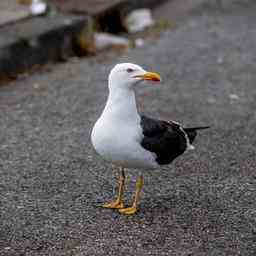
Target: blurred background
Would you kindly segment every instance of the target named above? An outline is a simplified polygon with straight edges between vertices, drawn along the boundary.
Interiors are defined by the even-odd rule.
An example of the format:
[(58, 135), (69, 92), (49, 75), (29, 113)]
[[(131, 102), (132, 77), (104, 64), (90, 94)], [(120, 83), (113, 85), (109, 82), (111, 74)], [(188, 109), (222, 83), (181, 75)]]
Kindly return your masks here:
[[(186, 1), (144, 0), (140, 1), (132, 0), (86, 0), (82, 1), (74, 0), (11, 0), (0, 2), (0, 28), (1, 32), (0, 77), (1, 80), (16, 77), (20, 74), (37, 69), (41, 65), (51, 62), (62, 61), (73, 56), (83, 56), (95, 54), (100, 51), (111, 48), (129, 48), (143, 45), (145, 36), (158, 36), (159, 33), (169, 28), (174, 28), (177, 22), (193, 10), (200, 9), (199, 6), (204, 5), (216, 10), (227, 9), (230, 3), (235, 2), (228, 0), (224, 1), (220, 0), (203, 1), (203, 0)], [(246, 0), (241, 4), (246, 4)]]

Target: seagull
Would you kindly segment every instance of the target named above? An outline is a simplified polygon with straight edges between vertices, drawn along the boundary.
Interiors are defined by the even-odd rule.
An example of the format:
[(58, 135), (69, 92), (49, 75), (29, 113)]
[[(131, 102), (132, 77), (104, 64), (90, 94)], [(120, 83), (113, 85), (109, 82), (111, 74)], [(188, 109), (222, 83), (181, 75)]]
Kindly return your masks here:
[[(111, 71), (108, 78), (108, 83), (109, 95), (104, 110), (92, 129), (91, 137), (92, 145), (96, 151), (102, 158), (120, 168), (120, 173), (118, 183), (118, 194), (116, 199), (112, 202), (103, 204), (105, 208), (117, 209), (120, 213), (130, 215), (138, 212), (138, 205), (141, 195), (142, 188), (144, 184), (143, 175), (143, 170), (155, 169), (163, 165), (167, 165), (187, 150), (193, 148), (192, 144), (197, 134), (197, 130), (209, 128), (208, 126), (188, 128), (183, 128), (179, 123), (172, 121), (157, 120), (138, 113), (136, 105), (135, 88), (144, 81), (161, 82), (160, 74), (153, 72), (148, 72), (138, 65), (130, 63), (122, 63), (116, 65)], [(136, 188), (133, 202), (130, 207), (125, 207), (123, 199), (125, 184), (125, 168), (134, 168), (142, 170), (136, 181)]]

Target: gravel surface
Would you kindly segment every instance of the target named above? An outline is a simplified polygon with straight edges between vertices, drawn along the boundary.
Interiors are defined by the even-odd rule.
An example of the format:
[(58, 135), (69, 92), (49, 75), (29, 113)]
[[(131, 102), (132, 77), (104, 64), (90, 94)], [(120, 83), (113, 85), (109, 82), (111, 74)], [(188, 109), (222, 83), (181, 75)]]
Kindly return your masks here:
[[(146, 42), (145, 47), (131, 50), (120, 57), (113, 53), (100, 58), (74, 60), (55, 67), (54, 71), (46, 70), (0, 88), (0, 255), (11, 256), (26, 255), (73, 255), (77, 256), (92, 255), (184, 255), (208, 256), (233, 255), (256, 256), (256, 138), (255, 134), (256, 120), (256, 90), (255, 86), (256, 78), (256, 4), (246, 0), (247, 4), (234, 4), (222, 11), (218, 11), (206, 5), (195, 11), (173, 30), (164, 32), (159, 40)], [(211, 125), (211, 129), (200, 133), (196, 141), (196, 150), (185, 154), (168, 167), (146, 173), (144, 194), (140, 212), (133, 216), (122, 216), (114, 211), (98, 207), (113, 197), (116, 179), (112, 166), (104, 162), (95, 154), (90, 143), (90, 132), (93, 124), (102, 110), (107, 96), (107, 74), (114, 64), (122, 61), (132, 61), (161, 74), (163, 79), (161, 86), (145, 85), (138, 89), (139, 108), (145, 113), (179, 121), (188, 126), (201, 125)], [(131, 171), (127, 188), (127, 203), (131, 199), (134, 188), (135, 171)]]

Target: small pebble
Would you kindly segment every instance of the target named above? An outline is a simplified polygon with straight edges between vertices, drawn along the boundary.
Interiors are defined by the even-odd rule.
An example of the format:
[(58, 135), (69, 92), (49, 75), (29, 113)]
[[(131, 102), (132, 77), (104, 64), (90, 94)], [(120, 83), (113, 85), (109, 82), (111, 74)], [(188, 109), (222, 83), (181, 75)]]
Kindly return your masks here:
[(216, 99), (213, 97), (208, 97), (207, 100), (208, 103), (212, 104), (216, 103)]
[(239, 100), (239, 96), (235, 94), (230, 94), (229, 97), (231, 100)]
[(39, 89), (40, 87), (38, 83), (34, 83), (36, 84), (33, 84), (33, 88), (35, 89)]

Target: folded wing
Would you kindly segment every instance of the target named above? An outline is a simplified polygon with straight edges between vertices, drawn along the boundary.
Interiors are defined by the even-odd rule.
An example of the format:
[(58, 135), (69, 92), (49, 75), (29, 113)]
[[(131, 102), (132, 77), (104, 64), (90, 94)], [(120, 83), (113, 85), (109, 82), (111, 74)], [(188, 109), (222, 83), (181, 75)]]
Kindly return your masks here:
[[(158, 164), (162, 165), (171, 163), (175, 158), (182, 154), (186, 150), (187, 146), (187, 141), (186, 134), (182, 127), (178, 124), (174, 122), (168, 122), (154, 119), (147, 117), (143, 115), (141, 118), (141, 124), (143, 131), (144, 136), (141, 142), (142, 147), (151, 152), (155, 153), (157, 157), (156, 160)], [(193, 137), (195, 137), (194, 132), (191, 131), (191, 136), (193, 132)]]

